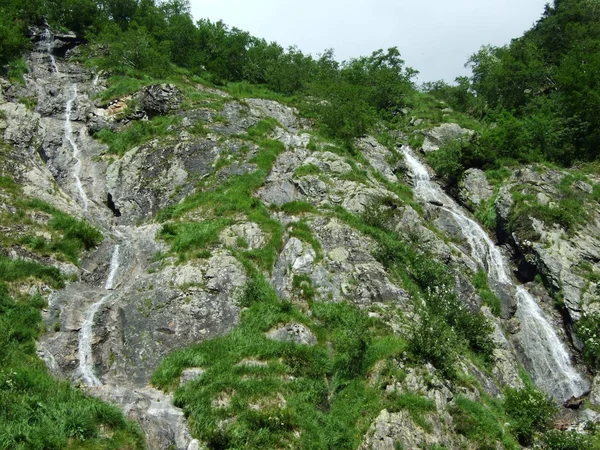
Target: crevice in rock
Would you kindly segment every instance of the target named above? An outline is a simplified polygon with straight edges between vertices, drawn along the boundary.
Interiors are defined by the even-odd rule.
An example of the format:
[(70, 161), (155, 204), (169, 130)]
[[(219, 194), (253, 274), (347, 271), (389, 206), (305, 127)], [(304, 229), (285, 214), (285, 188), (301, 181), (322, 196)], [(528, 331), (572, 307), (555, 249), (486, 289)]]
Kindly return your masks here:
[(49, 160), (49, 158), (43, 146), (39, 146), (37, 149), (37, 152), (41, 158), (44, 163), (47, 164)]
[(121, 217), (121, 213), (119, 209), (117, 208), (115, 204), (111, 193), (107, 193), (107, 201), (106, 203), (108, 208), (112, 211), (114, 216), (117, 217)]

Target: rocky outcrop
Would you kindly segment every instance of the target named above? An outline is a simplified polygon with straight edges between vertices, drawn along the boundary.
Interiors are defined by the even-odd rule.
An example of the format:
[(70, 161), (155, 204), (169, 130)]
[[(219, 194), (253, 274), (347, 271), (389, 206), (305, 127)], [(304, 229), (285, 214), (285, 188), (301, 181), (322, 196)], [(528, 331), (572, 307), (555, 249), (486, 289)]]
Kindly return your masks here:
[(471, 168), (464, 173), (459, 192), (459, 197), (462, 203), (472, 210), (474, 210), (484, 202), (492, 198), (494, 194), (494, 191), (487, 180), (485, 173), (481, 169)]
[[(98, 382), (89, 392), (120, 404), (126, 413), (142, 425), (151, 449), (193, 450), (201, 446), (190, 435), (182, 412), (171, 405), (172, 398), (147, 386), (153, 369), (173, 350), (227, 334), (237, 326), (244, 309), (237, 303), (249, 277), (248, 261), (262, 256), (261, 250), (272, 244), (275, 266), (259, 269), (281, 299), (309, 312), (313, 302), (350, 302), (395, 334), (402, 334), (419, 318), (410, 282), (388, 270), (375, 256), (379, 246), (367, 227), (373, 224), (402, 238), (418, 257), (432, 257), (449, 267), (455, 282), (454, 293), (469, 312), (483, 311), (494, 325), (492, 338), (496, 345), (485, 371), (466, 360), (456, 366), (472, 382), (456, 387), (432, 367), (388, 359), (405, 377), (384, 381), (376, 366), (369, 375), (390, 397), (408, 395), (423, 397), (434, 406), (418, 417), (402, 406), (382, 409), (365, 436), (361, 449), (419, 448), (428, 446), (467, 447), (472, 444), (453, 428), (452, 411), (460, 397), (479, 402), (483, 394), (498, 398), (505, 386), (521, 387), (515, 341), (523, 326), (515, 316), (515, 287), (507, 282), (491, 286), (504, 304), (499, 318), (492, 315), (473, 283), (473, 275), (485, 266), (474, 254), (487, 252), (472, 237), (473, 221), (465, 211), (458, 220), (450, 199), (441, 189), (433, 198), (412, 197), (408, 186), (399, 186), (398, 168), (404, 165), (401, 148), (388, 148), (369, 135), (355, 142), (362, 157), (357, 158), (310, 133), (311, 121), (299, 118), (297, 110), (274, 101), (259, 99), (234, 100), (221, 91), (196, 85), (197, 91), (215, 101), (182, 106), (185, 93), (173, 85), (153, 85), (107, 105), (90, 99), (104, 86), (80, 65), (52, 54), (38, 41), (25, 87), (3, 88), (5, 100), (0, 97), (0, 134), (13, 151), (7, 158), (7, 166), (26, 191), (75, 216), (87, 219), (104, 232), (105, 242), (84, 256), (79, 267), (62, 263), (61, 270), (73, 277), (66, 289), (51, 293), (44, 319), (47, 328), (38, 349), (52, 373), (76, 383), (94, 385), (83, 369), (85, 363)], [(590, 211), (590, 221), (566, 235), (565, 230), (525, 214), (515, 221), (515, 191), (550, 207), (561, 194), (557, 187), (565, 176), (559, 171), (540, 173), (529, 169), (515, 173), (496, 199), (499, 228), (521, 256), (564, 300), (570, 319), (577, 320), (589, 305), (598, 303), (596, 276), (600, 253), (597, 210)], [(267, 230), (253, 214), (235, 211), (215, 234), (212, 245), (178, 259), (160, 237), (160, 226), (152, 223), (159, 213), (193, 195), (198, 199), (238, 176), (256, 173), (266, 150), (258, 144), (267, 139), (277, 141), (272, 153), (275, 160), (261, 187), (251, 190), (251, 207), (281, 226)], [(113, 156), (91, 134), (106, 128), (125, 133), (133, 121), (167, 113), (174, 118), (166, 133)], [(282, 320), (260, 331), (267, 339), (319, 349), (317, 328), (296, 318)], [(480, 170), (467, 170), (461, 188), (461, 200), (474, 210), (495, 194)], [(423, 151), (434, 151), (445, 143), (471, 133), (455, 124), (445, 124), (427, 133)], [(202, 381), (203, 367), (189, 367), (176, 380), (187, 389)], [(214, 217), (210, 208), (196, 208), (184, 213), (183, 220), (197, 223)], [(538, 295), (557, 329), (563, 327), (547, 296)], [(592, 184), (580, 179), (571, 185), (589, 197), (594, 193)], [(245, 358), (238, 367), (268, 367), (269, 362)], [(259, 140), (253, 134), (261, 120), (271, 128)], [(276, 393), (277, 408), (286, 408), (285, 394)], [(213, 399), (218, 407), (226, 407), (231, 398)], [(420, 179), (414, 173), (410, 181), (416, 193)], [(82, 345), (84, 334), (91, 330), (88, 350)], [(589, 400), (598, 402), (596, 381)], [(346, 217), (351, 216), (366, 223), (362, 228)], [(255, 411), (262, 408), (260, 398), (250, 405)], [(136, 112), (127, 108), (139, 99)], [(273, 246), (272, 236), (283, 238)]]
[(318, 342), (316, 338), (309, 328), (302, 324), (296, 323), (290, 323), (272, 330), (267, 333), (267, 338), (278, 341), (287, 342), (293, 342), (304, 345), (314, 345)]
[(422, 151), (426, 153), (437, 151), (443, 145), (451, 141), (459, 139), (466, 135), (467, 136), (474, 134), (472, 130), (464, 129), (455, 123), (445, 123), (424, 133), (425, 138), (422, 147)]
[(178, 88), (171, 84), (162, 84), (149, 86), (143, 89), (139, 96), (140, 107), (146, 112), (149, 117), (152, 117), (156, 115), (164, 115), (179, 108), (182, 101), (182, 95)]
[[(561, 191), (560, 186), (569, 174), (561, 171), (546, 169), (536, 170), (525, 168), (514, 173), (506, 185), (502, 188), (496, 201), (496, 210), (499, 224), (503, 233), (521, 256), (521, 274), (532, 280), (534, 274), (540, 274), (545, 282), (555, 294), (561, 296), (569, 316), (573, 320), (578, 320), (584, 311), (594, 304), (600, 302), (594, 280), (597, 272), (597, 265), (600, 261), (600, 230), (599, 226), (600, 212), (590, 194), (592, 186), (586, 182), (572, 180), (567, 192)], [(566, 203), (561, 205), (560, 201), (567, 194), (581, 204), (581, 210), (564, 210), (570, 206)], [(541, 217), (539, 210), (548, 212)], [(569, 214), (578, 214), (569, 218)], [(518, 201), (514, 199), (519, 194)]]

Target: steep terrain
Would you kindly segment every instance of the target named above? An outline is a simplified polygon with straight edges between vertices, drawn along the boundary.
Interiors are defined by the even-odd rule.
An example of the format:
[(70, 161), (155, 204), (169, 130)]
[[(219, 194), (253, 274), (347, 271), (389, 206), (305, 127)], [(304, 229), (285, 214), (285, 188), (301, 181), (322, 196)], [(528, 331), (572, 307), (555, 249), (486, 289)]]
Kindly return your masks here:
[[(12, 260), (34, 260), (57, 268), (68, 280), (64, 289), (46, 282), (35, 288), (49, 299), (37, 352), (55, 377), (65, 379), (92, 395), (119, 405), (129, 418), (138, 420), (150, 449), (241, 448), (514, 448), (532, 443), (537, 432), (532, 418), (518, 422), (509, 402), (523, 392), (545, 404), (534, 385), (561, 405), (569, 401), (580, 409), (561, 409), (556, 427), (593, 435), (586, 423), (599, 423), (600, 384), (583, 360), (593, 334), (578, 329), (577, 323), (598, 313), (599, 216), (596, 178), (533, 166), (510, 173), (494, 190), (482, 173), (472, 170), (463, 181), (458, 201), (442, 189), (403, 132), (386, 130), (387, 139), (368, 136), (358, 139), (352, 151), (322, 137), (295, 108), (268, 99), (238, 98), (184, 76), (122, 94), (111, 91), (113, 80), (81, 63), (80, 43), (72, 35), (53, 35), (49, 29), (36, 29), (24, 85), (1, 80), (0, 117), (2, 176), (13, 178), (28, 198), (37, 198), (68, 215), (92, 224), (105, 238), (88, 249), (80, 261), (40, 250), (52, 237), (40, 231), (35, 242), (21, 239), (26, 232), (18, 220), (3, 222), (2, 253)], [(561, 207), (551, 203), (572, 194), (585, 205), (585, 219), (569, 226), (539, 212)], [(481, 227), (466, 206), (476, 213), (486, 206), (497, 212), (496, 235)], [(2, 215), (13, 214), (9, 200), (2, 202)]]

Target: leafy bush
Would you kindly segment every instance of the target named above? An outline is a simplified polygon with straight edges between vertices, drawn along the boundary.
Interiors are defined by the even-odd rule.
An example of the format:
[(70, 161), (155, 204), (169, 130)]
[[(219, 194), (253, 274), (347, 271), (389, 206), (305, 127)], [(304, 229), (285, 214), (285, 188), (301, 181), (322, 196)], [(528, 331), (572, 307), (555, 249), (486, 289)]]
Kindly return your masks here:
[(585, 314), (576, 325), (576, 331), (584, 343), (584, 356), (589, 364), (596, 368), (600, 368), (600, 312)]
[(583, 449), (596, 450), (600, 447), (595, 443), (594, 443), (591, 437), (587, 435), (581, 434), (575, 431), (570, 431), (550, 430), (543, 435), (542, 442), (542, 450), (579, 450)]
[(511, 431), (522, 445), (528, 446), (533, 443), (535, 433), (546, 431), (548, 428), (552, 419), (557, 411), (557, 404), (545, 394), (534, 388), (532, 384), (526, 383), (525, 387), (521, 389), (514, 389), (510, 388), (506, 390), (505, 395), (504, 407), (510, 419)]

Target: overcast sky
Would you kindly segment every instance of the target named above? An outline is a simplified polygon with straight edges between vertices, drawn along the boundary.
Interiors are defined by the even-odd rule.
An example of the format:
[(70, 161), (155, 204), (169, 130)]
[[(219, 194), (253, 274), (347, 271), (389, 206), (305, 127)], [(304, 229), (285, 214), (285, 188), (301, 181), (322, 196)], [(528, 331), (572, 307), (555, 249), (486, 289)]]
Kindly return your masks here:
[(231, 27), (236, 27), (269, 41), (275, 41), (285, 47), (296, 44), (303, 52), (318, 55), (328, 48), (334, 48), (337, 61), (370, 54), (380, 48), (398, 47), (407, 65), (419, 71), (419, 82), (443, 79), (450, 82), (457, 76), (470, 73), (463, 66), (469, 56), (485, 44), (502, 45), (519, 36), (539, 19), (548, 0), (319, 0), (190, 0), (194, 19), (208, 18), (212, 21), (222, 20)]

